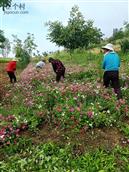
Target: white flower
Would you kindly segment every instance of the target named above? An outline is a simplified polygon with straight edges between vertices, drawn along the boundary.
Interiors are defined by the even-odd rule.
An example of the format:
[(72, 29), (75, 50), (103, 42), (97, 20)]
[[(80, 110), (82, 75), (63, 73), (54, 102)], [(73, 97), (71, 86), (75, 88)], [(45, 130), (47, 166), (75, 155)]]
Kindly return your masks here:
[(97, 89), (101, 88), (100, 87), (100, 85), (97, 85)]
[(65, 114), (65, 112), (64, 112), (60, 115), (64, 116)]
[(110, 113), (110, 110), (107, 110), (107, 113)]
[(80, 97), (85, 98), (85, 96), (83, 95)]
[(95, 90), (95, 93), (98, 94), (99, 92), (99, 90)]
[(126, 87), (122, 87), (121, 90), (126, 90), (128, 88)]
[(1, 135), (0, 138), (3, 139), (5, 135)]

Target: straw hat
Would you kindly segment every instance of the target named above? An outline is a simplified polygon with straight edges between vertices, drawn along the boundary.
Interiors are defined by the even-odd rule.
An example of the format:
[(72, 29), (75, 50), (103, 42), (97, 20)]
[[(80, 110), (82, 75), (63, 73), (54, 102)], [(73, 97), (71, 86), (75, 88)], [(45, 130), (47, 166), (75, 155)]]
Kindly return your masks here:
[(102, 47), (102, 49), (106, 49), (109, 50), (114, 51), (113, 46), (111, 43), (110, 43), (106, 44), (106, 45)]
[(13, 58), (12, 61), (18, 61), (18, 59), (17, 58)]

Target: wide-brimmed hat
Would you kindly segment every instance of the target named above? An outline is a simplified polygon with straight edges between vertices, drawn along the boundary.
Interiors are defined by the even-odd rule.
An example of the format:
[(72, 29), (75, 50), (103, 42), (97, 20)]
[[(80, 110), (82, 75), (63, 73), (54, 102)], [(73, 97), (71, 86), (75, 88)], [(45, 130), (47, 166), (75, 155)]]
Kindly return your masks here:
[(16, 58), (13, 58), (12, 61), (20, 61)]
[(106, 49), (109, 50), (114, 51), (113, 46), (111, 43), (110, 43), (106, 44), (106, 45), (102, 47), (102, 49)]

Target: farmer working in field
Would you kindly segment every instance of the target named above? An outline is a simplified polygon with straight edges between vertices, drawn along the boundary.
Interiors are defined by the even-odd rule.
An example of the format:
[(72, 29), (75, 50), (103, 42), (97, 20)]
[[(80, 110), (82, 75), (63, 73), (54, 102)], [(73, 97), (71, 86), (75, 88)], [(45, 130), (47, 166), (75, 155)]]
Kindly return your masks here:
[(40, 60), (42, 61), (39, 61), (36, 65), (37, 70), (38, 68), (42, 69), (43, 67), (44, 65), (45, 67), (45, 60)]
[(51, 63), (54, 71), (56, 74), (56, 80), (58, 83), (61, 79), (61, 76), (64, 80), (65, 75), (64, 77), (65, 73), (65, 68), (63, 64), (60, 60), (51, 58), (49, 58), (49, 63)]
[(114, 91), (117, 95), (117, 98), (120, 99), (121, 97), (121, 93), (119, 79), (119, 71), (120, 63), (120, 59), (117, 53), (115, 51), (114, 53), (113, 45), (109, 43), (109, 44), (106, 45), (102, 47), (104, 54), (103, 62), (102, 66), (105, 71), (104, 74), (103, 79), (103, 83), (106, 88), (111, 84), (111, 85), (114, 89)]
[(18, 60), (14, 58), (15, 59), (13, 59), (7, 64), (6, 68), (6, 72), (7, 72), (10, 79), (11, 84), (12, 83), (15, 83), (16, 81), (15, 70), (16, 72), (16, 63)]

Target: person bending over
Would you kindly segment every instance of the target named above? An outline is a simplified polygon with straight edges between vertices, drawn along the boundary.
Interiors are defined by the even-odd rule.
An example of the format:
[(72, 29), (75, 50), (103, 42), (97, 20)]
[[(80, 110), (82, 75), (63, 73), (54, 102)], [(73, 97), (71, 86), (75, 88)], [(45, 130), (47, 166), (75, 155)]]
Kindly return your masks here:
[(104, 55), (102, 66), (102, 67), (104, 70), (103, 80), (103, 84), (105, 87), (109, 87), (110, 85), (114, 88), (114, 92), (116, 93), (118, 99), (122, 98), (121, 90), (120, 89), (119, 74), (120, 62), (120, 58), (116, 52), (114, 51), (113, 46), (112, 44), (108, 43), (108, 44), (102, 47)]
[(56, 80), (58, 83), (61, 79), (61, 76), (64, 80), (65, 76), (65, 68), (63, 64), (60, 60), (51, 58), (49, 58), (49, 63), (51, 63), (54, 71), (56, 74)]
[(12, 83), (15, 83), (17, 81), (15, 73), (16, 69), (16, 63), (18, 60), (14, 58), (15, 59), (13, 59), (8, 63), (6, 67), (6, 71), (10, 79), (11, 84)]

